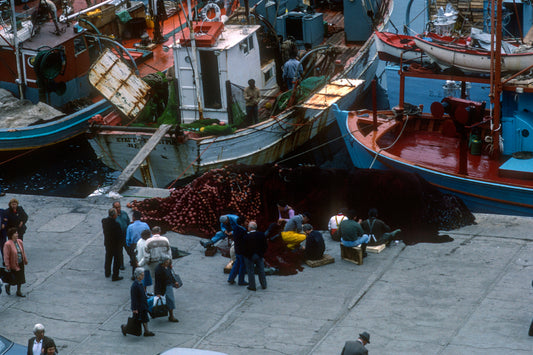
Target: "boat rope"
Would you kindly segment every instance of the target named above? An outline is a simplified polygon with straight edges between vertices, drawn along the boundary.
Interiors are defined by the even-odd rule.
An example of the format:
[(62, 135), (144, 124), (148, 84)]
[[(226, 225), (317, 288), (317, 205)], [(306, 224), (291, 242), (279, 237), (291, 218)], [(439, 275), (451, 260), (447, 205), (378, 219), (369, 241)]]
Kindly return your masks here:
[(402, 135), (406, 127), (409, 120), (409, 115), (406, 115), (406, 120), (405, 118), (404, 124), (400, 133), (393, 142), (389, 146), (379, 149), (376, 153), (369, 167), (371, 170), (377, 158), (383, 150), (387, 150), (391, 148), (395, 145)]
[(342, 139), (346, 136), (352, 133), (359, 131), (360, 130), (353, 130), (355, 131), (350, 131), (338, 137), (332, 139), (324, 143), (293, 156), (287, 158), (276, 162), (276, 163), (280, 164), (298, 157), (305, 154), (321, 148), (340, 139)]
[(171, 189), (174, 185), (188, 170), (194, 163), (200, 159), (202, 155), (206, 152), (217, 139), (219, 137), (215, 137), (212, 142), (196, 157), (182, 173), (169, 185), (167, 189)]
[(30, 150), (29, 150), (17, 155), (10, 158), (1, 162), (0, 161), (0, 165), (2, 165), (28, 154), (40, 148), (35, 148)]

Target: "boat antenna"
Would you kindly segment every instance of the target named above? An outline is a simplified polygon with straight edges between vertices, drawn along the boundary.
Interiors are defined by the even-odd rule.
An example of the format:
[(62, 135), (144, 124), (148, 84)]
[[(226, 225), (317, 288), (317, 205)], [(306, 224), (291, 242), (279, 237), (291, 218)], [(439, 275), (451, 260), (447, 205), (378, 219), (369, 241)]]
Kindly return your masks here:
[(17, 27), (16, 23), (15, 0), (10, 0), (11, 5), (12, 15), (11, 25), (13, 33), (14, 48), (16, 61), (17, 71), (17, 76), (16, 82), (19, 90), (20, 100), (24, 99), (24, 91), (22, 79), (22, 75), (20, 55), (20, 51), (19, 44)]
[(491, 100), (494, 104), (493, 119), (491, 130), (493, 141), (493, 158), (498, 160), (500, 153), (500, 149), (499, 145), (500, 141), (499, 137), (500, 131), (500, 127), (501, 105), (500, 98), (502, 90), (501, 73), (501, 53), (502, 31), (502, 0), (491, 0), (492, 13), (491, 22), (491, 89), (492, 87)]

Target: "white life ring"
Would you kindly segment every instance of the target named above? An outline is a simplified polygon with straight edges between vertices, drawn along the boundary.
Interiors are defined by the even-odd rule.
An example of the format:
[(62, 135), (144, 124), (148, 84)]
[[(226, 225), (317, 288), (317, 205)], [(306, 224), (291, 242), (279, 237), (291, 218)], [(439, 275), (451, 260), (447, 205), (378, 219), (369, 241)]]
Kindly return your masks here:
[[(219, 6), (215, 3), (214, 2), (210, 2), (203, 7), (201, 11), (202, 20), (206, 22), (219, 21), (221, 14), (221, 10)], [(215, 16), (212, 18), (208, 18), (208, 13), (211, 9), (215, 12)]]

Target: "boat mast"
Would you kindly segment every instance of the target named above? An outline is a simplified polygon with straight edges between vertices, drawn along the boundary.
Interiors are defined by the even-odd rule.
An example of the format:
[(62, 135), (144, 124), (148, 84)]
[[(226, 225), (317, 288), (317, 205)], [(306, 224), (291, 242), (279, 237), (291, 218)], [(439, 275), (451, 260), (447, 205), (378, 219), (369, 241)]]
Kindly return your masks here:
[(199, 72), (197, 63), (195, 38), (194, 29), (192, 22), (191, 1), (187, 0), (188, 14), (187, 24), (188, 24), (190, 32), (191, 46), (191, 52), (192, 50), (191, 57), (191, 64), (193, 68), (194, 78), (196, 88), (195, 88), (198, 107), (199, 117), (200, 120), (204, 119), (203, 114), (203, 110), (200, 95), (199, 89), (200, 85), (199, 76)]
[(15, 55), (16, 60), (17, 72), (17, 77), (16, 81), (19, 89), (20, 100), (24, 99), (24, 93), (22, 80), (22, 76), (20, 56), (20, 51), (17, 30), (17, 25), (15, 7), (15, 1), (11, 0), (11, 4), (12, 16), (11, 26), (13, 31), (13, 35)]
[[(502, 90), (501, 73), (501, 53), (502, 31), (502, 0), (492, 0), (492, 29), (496, 24), (495, 33), (495, 40), (490, 40), (495, 44), (492, 48), (494, 55), (490, 57), (493, 59), (491, 75), (494, 75), (493, 84), (493, 93), (494, 110), (492, 128), (493, 150), (493, 158), (498, 159), (500, 155), (500, 130), (501, 105), (500, 98)], [(497, 3), (495, 11), (495, 3)]]

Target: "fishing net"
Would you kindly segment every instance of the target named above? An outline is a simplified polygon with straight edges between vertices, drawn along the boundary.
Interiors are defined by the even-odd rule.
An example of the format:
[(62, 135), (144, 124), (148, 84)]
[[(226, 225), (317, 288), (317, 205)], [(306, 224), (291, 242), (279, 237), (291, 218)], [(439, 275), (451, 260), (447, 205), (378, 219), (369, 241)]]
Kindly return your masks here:
[[(305, 79), (299, 83), (296, 89), (296, 96), (294, 104), (298, 103), (306, 99), (315, 91), (326, 83), (326, 76), (320, 76), (318, 77), (312, 77)], [(293, 94), (293, 90), (288, 90), (290, 91), (285, 92), (279, 96), (276, 106), (276, 114), (286, 109), (290, 99)]]

